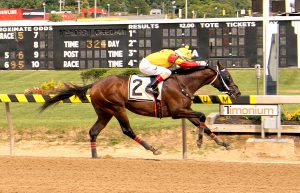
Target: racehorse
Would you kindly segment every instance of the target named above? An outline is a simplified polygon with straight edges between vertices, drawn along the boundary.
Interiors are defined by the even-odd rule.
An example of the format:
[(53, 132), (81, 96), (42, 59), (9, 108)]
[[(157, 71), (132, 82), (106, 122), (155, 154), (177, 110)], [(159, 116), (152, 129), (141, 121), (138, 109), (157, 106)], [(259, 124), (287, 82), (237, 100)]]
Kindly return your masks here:
[[(158, 149), (149, 144), (144, 140), (136, 136), (130, 125), (128, 117), (126, 113), (126, 109), (138, 114), (146, 116), (155, 117), (156, 113), (153, 101), (134, 101), (128, 100), (128, 85), (129, 77), (118, 75), (112, 75), (85, 86), (78, 86), (74, 85), (61, 91), (55, 96), (45, 102), (41, 108), (42, 111), (54, 104), (60, 101), (68, 98), (74, 95), (79, 97), (82, 100), (87, 100), (86, 95), (87, 90), (91, 89), (90, 93), (91, 101), (98, 118), (89, 131), (92, 157), (97, 158), (96, 141), (97, 137), (114, 115), (121, 127), (123, 133), (140, 144), (147, 150), (151, 150), (155, 156), (161, 153)], [(210, 84), (221, 92), (227, 93), (232, 100), (240, 96), (240, 92), (227, 69), (219, 63), (213, 65), (209, 64), (206, 66), (187, 69), (182, 69), (174, 70), (172, 74), (168, 79), (164, 81), (162, 89), (161, 108), (161, 117), (172, 117), (173, 119), (186, 118), (199, 129), (197, 144), (200, 147), (202, 143), (203, 131), (215, 141), (218, 145), (223, 146), (227, 149), (230, 144), (219, 139), (205, 124), (206, 117), (204, 113), (195, 111), (191, 109), (191, 104), (193, 100), (193, 96), (196, 91), (205, 85)]]

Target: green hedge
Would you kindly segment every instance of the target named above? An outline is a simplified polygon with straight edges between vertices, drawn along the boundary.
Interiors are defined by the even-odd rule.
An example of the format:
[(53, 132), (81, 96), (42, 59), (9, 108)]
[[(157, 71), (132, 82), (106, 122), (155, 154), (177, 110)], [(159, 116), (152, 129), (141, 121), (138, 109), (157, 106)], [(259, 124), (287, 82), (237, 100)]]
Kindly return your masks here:
[(91, 69), (81, 72), (81, 74), (80, 75), (83, 82), (86, 83), (89, 81), (95, 81), (104, 77), (112, 75), (118, 75), (129, 76), (135, 74), (141, 74), (141, 72), (136, 68), (100, 68), (98, 69)]
[(63, 20), (63, 16), (60, 14), (49, 14), (49, 21), (58, 22), (64, 21)]

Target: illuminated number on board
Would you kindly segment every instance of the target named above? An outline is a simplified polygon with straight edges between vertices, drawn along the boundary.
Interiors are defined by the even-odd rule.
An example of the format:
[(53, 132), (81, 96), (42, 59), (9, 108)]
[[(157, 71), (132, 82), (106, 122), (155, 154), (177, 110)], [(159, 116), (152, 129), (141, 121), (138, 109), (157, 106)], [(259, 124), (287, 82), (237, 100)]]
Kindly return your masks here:
[(19, 32), (17, 33), (17, 37), (19, 40), (23, 40), (24, 38), (24, 33), (23, 32)]

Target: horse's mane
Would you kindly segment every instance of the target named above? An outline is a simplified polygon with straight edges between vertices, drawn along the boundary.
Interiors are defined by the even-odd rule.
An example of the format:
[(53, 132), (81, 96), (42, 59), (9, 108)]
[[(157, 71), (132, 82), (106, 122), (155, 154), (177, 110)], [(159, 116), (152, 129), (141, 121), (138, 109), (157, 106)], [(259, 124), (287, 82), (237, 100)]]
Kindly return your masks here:
[[(191, 68), (179, 68), (172, 70), (171, 69), (172, 73), (171, 76), (178, 75), (188, 75), (195, 72), (200, 71), (207, 69), (210, 69), (216, 72), (216, 67), (213, 65), (209, 63), (208, 64), (207, 66), (202, 66)], [(157, 75), (150, 75), (138, 74), (138, 76), (140, 76), (145, 77), (143, 76), (150, 77), (154, 77)]]
[(187, 75), (197, 71), (201, 71), (207, 69), (211, 69), (215, 71), (215, 69), (209, 64), (206, 66), (201, 66), (193, 68), (180, 68), (173, 70), (172, 71), (172, 75), (176, 74), (179, 75)]

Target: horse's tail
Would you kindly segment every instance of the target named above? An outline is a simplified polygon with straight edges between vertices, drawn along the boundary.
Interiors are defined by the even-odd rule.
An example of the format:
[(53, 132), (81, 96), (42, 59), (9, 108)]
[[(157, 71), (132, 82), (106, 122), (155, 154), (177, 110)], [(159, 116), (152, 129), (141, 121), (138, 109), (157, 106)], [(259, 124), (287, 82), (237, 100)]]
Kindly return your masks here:
[(78, 86), (74, 85), (71, 87), (64, 90), (62, 90), (55, 96), (54, 97), (47, 100), (45, 102), (41, 107), (41, 111), (43, 111), (50, 106), (55, 104), (60, 101), (68, 98), (74, 95), (78, 97), (82, 100), (87, 100), (86, 94), (87, 90), (91, 88), (94, 85), (92, 84), (88, 84), (90, 85), (82, 86)]

